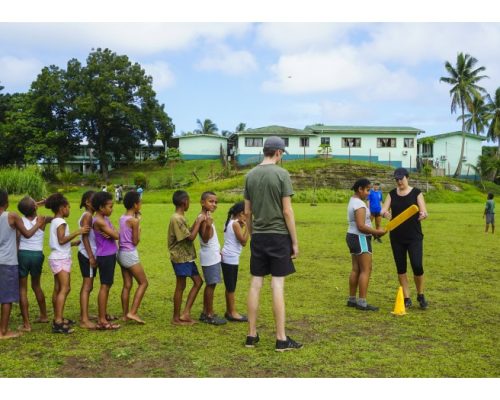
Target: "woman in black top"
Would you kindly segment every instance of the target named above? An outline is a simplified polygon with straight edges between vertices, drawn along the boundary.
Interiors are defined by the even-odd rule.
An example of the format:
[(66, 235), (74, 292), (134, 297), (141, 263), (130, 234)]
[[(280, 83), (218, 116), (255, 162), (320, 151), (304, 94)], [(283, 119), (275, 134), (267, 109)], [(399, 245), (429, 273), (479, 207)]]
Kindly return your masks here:
[(390, 219), (398, 215), (407, 208), (415, 203), (419, 208), (419, 212), (390, 232), (390, 238), (392, 250), (397, 269), (399, 281), (403, 289), (405, 307), (408, 308), (412, 306), (412, 302), (410, 297), (407, 273), (407, 253), (409, 257), (414, 276), (414, 279), (417, 291), (417, 300), (422, 309), (426, 309), (428, 305), (424, 295), (424, 274), (422, 261), (423, 255), (423, 235), (420, 221), (428, 216), (423, 195), (419, 189), (410, 187), (408, 183), (409, 172), (404, 168), (397, 168), (394, 173), (394, 177), (398, 186), (390, 192), (387, 196), (381, 211), (382, 216)]

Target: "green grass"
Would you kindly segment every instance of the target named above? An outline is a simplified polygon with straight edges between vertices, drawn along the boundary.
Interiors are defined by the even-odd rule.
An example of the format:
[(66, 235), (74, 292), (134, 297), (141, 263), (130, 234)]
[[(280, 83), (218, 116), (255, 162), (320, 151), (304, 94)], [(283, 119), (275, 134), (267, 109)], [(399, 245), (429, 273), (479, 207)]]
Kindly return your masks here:
[(37, 168), (35, 166), (23, 169), (13, 168), (0, 168), (0, 188), (4, 189), (10, 194), (26, 194), (38, 199), (44, 196), (47, 192), (46, 185)]
[[(74, 334), (67, 336), (51, 334), (49, 325), (34, 324), (33, 332), (14, 340), (0, 341), (0, 377), (295, 377), (498, 377), (500, 373), (500, 352), (497, 339), (500, 321), (500, 269), (498, 258), (500, 236), (483, 233), (482, 204), (429, 204), (429, 219), (423, 222), (424, 238), (424, 266), (426, 273), (426, 291), (431, 307), (426, 311), (413, 309), (404, 317), (391, 316), (398, 284), (388, 238), (383, 238), (383, 244), (374, 243), (374, 267), (369, 290), (369, 301), (381, 308), (378, 313), (364, 313), (345, 307), (351, 259), (345, 244), (346, 204), (294, 205), (300, 244), (300, 255), (296, 262), (297, 273), (286, 279), (287, 333), (306, 345), (299, 351), (281, 354), (274, 352), (274, 328), (268, 278), (263, 287), (258, 325), (261, 341), (256, 349), (246, 349), (243, 345), (246, 333), (246, 324), (228, 324), (217, 328), (200, 323), (192, 327), (175, 327), (171, 325), (172, 297), (175, 281), (166, 246), (166, 232), (172, 205), (146, 202), (143, 207), (142, 238), (139, 250), (150, 284), (139, 313), (148, 323), (144, 326), (127, 323), (117, 332), (90, 332), (77, 328)], [(236, 298), (240, 311), (244, 313), (249, 281), (249, 248), (242, 253)], [(78, 320), (79, 313), (78, 296), (81, 280), (75, 252), (72, 273), (72, 288), (66, 307), (66, 317)], [(110, 296), (109, 312), (120, 314), (121, 277), (118, 269)], [(229, 204), (221, 204), (214, 216), (220, 239)], [(46, 264), (41, 280), (49, 303), (54, 280)], [(76, 194), (71, 193), (72, 209), (68, 222), (73, 232), (79, 214)], [(224, 311), (223, 285), (215, 292), (215, 310), (221, 315)], [(20, 324), (19, 308), (15, 306), (11, 320), (12, 329)], [(191, 222), (200, 208), (194, 200), (187, 216)], [(38, 314), (35, 299), (30, 292), (30, 312), (33, 318)], [(202, 306), (201, 294), (194, 304), (193, 315), (198, 317)], [(124, 208), (119, 204), (111, 218), (115, 224)], [(96, 314), (96, 289), (91, 296), (91, 313)]]

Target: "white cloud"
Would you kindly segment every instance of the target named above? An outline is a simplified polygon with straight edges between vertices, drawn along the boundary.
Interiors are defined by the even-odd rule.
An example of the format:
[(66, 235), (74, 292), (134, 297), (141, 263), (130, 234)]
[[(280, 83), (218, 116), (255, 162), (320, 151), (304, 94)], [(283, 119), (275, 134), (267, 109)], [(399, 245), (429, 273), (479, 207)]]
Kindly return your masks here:
[(0, 84), (5, 87), (5, 92), (23, 91), (27, 91), (33, 81), (40, 72), (44, 65), (38, 60), (34, 58), (21, 58), (10, 56), (4, 56), (0, 58)]
[(156, 91), (168, 88), (174, 85), (175, 81), (175, 77), (168, 64), (168, 63), (161, 61), (157, 61), (150, 64), (143, 64), (142, 66), (146, 72), (147, 75), (151, 75), (153, 79), (153, 87)]
[(323, 100), (316, 102), (296, 103), (292, 108), (293, 114), (297, 116), (297, 118), (316, 123), (322, 123), (329, 124), (332, 120), (337, 124), (348, 123), (355, 121), (369, 120), (374, 117), (371, 109), (363, 107), (362, 105), (344, 101), (338, 101)]
[(254, 56), (250, 52), (242, 50), (234, 51), (226, 46), (219, 45), (210, 50), (210, 54), (202, 59), (197, 65), (196, 67), (203, 70), (212, 70), (219, 71), (231, 75), (242, 75), (257, 70), (258, 66)]

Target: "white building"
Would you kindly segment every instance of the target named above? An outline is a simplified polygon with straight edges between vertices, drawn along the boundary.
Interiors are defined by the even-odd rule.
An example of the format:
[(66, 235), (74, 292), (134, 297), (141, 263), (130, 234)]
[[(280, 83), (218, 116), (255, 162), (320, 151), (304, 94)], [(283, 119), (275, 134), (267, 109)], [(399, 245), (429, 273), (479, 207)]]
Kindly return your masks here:
[(224, 155), (227, 155), (227, 138), (219, 135), (198, 134), (188, 135), (178, 137), (179, 145), (179, 150), (181, 153), (182, 159), (187, 160), (216, 159), (220, 157), (222, 151)]

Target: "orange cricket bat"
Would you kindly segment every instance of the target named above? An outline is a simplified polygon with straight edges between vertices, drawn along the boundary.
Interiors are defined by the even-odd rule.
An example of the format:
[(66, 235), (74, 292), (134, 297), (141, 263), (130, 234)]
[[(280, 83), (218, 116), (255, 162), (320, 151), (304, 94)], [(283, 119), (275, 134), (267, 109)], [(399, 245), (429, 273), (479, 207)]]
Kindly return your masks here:
[(407, 220), (414, 215), (419, 212), (419, 208), (415, 205), (412, 205), (406, 209), (397, 216), (389, 221), (385, 228), (386, 232), (391, 231)]

